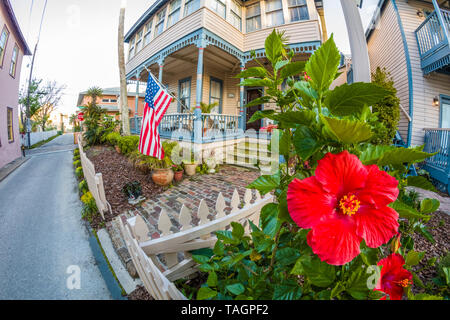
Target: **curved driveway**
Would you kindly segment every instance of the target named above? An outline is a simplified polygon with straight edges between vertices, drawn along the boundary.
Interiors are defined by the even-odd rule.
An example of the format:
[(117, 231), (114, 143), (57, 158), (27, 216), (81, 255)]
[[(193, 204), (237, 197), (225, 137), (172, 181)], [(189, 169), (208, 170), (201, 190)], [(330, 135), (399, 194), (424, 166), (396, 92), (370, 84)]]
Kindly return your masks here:
[[(89, 234), (81, 218), (81, 203), (78, 197), (77, 184), (72, 164), (73, 135), (68, 134), (59, 137), (39, 149), (30, 151), (28, 161), (0, 183), (0, 299), (112, 299), (111, 294), (97, 266), (89, 244)], [(68, 269), (71, 265), (80, 270), (81, 288), (71, 290), (67, 288)]]

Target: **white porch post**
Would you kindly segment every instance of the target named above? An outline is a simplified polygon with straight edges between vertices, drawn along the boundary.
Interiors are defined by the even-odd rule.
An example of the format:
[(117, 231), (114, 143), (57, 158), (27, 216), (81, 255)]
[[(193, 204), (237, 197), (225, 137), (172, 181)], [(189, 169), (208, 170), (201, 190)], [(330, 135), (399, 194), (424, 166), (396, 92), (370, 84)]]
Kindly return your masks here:
[(352, 59), (354, 79), (354, 82), (371, 82), (371, 73), (370, 64), (366, 39), (362, 21), (355, 0), (341, 0), (341, 4), (346, 22), (350, 43)]

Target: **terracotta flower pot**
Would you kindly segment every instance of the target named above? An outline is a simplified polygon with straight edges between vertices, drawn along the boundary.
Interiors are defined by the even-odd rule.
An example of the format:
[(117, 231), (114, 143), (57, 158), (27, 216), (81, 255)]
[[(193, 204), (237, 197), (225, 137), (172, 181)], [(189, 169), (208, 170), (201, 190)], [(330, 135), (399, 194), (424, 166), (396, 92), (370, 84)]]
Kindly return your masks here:
[(183, 176), (183, 171), (178, 171), (174, 173), (174, 179), (176, 182), (180, 182), (182, 180)]
[(186, 164), (186, 162), (184, 165), (185, 171), (188, 176), (194, 176), (196, 173), (197, 163), (190, 164)]
[(174, 177), (174, 172), (169, 168), (167, 169), (154, 169), (152, 175), (152, 179), (154, 183), (160, 186), (168, 186), (172, 182)]
[(116, 144), (115, 149), (120, 155), (121, 153), (121, 149), (120, 151), (119, 145), (118, 147)]

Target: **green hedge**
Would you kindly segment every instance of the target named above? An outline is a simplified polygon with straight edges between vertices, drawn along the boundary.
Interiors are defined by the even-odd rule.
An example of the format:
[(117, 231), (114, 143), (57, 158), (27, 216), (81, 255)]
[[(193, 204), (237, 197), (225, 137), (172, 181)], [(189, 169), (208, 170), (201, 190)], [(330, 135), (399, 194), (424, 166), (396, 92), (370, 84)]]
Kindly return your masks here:
[(118, 141), (118, 145), (122, 154), (127, 155), (138, 149), (139, 143), (139, 136), (124, 136), (126, 137), (121, 137)]
[(120, 134), (116, 132), (113, 132), (106, 135), (106, 142), (112, 146), (114, 146), (118, 145), (119, 140), (122, 138)]

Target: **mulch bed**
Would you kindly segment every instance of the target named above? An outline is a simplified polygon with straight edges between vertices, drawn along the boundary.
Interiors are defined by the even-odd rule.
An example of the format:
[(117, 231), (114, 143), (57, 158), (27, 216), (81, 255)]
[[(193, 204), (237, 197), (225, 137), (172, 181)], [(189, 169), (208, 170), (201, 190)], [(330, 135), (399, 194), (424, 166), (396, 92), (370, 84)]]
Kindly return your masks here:
[[(413, 236), (415, 243), (415, 251), (425, 252), (425, 256), (421, 263), (417, 266), (413, 270), (418, 270), (425, 266), (426, 262), (430, 259), (434, 257), (438, 258), (436, 265), (439, 261), (440, 257), (445, 256), (450, 249), (450, 236), (449, 232), (450, 220), (450, 215), (438, 211), (432, 215), (432, 217), (427, 224), (428, 229), (436, 241), (435, 245), (416, 233)], [(430, 267), (418, 273), (419, 278), (425, 283), (430, 282), (435, 277), (437, 277), (436, 268), (434, 267)]]
[(152, 180), (150, 174), (143, 173), (137, 169), (131, 164), (126, 156), (120, 154), (113, 148), (105, 146), (97, 146), (87, 149), (87, 157), (92, 161), (95, 167), (96, 171), (102, 173), (106, 197), (112, 208), (113, 215), (105, 214), (106, 221), (110, 221), (115, 217), (127, 211), (135, 208), (135, 206), (129, 204), (127, 199), (122, 192), (123, 186), (127, 183), (135, 181), (139, 181), (142, 187), (143, 196), (149, 199), (165, 191), (163, 187), (157, 186)]
[(135, 290), (128, 295), (128, 300), (154, 300), (143, 286), (138, 286)]

